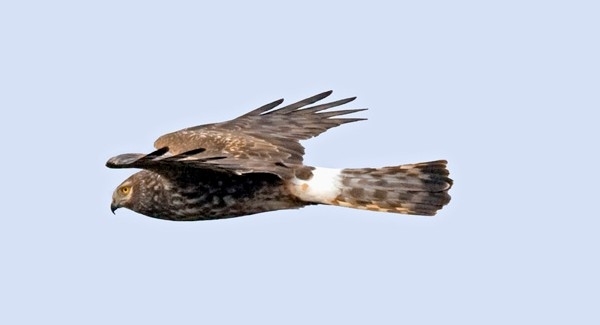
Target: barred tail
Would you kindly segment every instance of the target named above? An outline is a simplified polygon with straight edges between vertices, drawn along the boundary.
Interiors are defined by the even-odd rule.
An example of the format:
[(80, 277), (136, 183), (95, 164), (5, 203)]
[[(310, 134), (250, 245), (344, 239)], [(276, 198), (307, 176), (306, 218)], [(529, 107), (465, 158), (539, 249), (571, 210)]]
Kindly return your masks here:
[(443, 160), (421, 163), (379, 168), (337, 169), (314, 168), (308, 176), (294, 179), (292, 192), (303, 201), (376, 211), (432, 216), (451, 200), (448, 191), (454, 182), (448, 177), (449, 173), (446, 167), (447, 162)]

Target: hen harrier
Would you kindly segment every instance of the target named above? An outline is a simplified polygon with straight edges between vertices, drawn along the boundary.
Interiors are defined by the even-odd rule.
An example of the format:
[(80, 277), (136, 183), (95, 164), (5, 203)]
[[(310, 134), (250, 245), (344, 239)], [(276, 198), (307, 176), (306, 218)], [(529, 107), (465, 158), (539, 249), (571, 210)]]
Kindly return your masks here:
[(451, 200), (448, 191), (452, 186), (445, 160), (378, 168), (334, 169), (303, 165), (304, 148), (299, 141), (314, 137), (333, 127), (365, 119), (359, 118), (339, 118), (339, 116), (365, 110), (356, 109), (325, 111), (352, 101), (355, 97), (312, 106), (308, 106), (329, 96), (333, 91), (328, 91), (278, 109), (283, 99), (272, 102), (230, 121), (187, 128), (158, 137), (154, 145), (157, 150), (148, 154), (123, 154), (109, 159), (105, 166), (112, 168), (139, 168), (143, 170), (132, 175), (117, 187), (112, 196), (111, 211), (124, 207), (147, 216), (162, 219), (184, 221), (229, 218), (282, 209), (293, 209), (316, 204), (323, 204), (385, 212), (421, 215), (433, 215)]

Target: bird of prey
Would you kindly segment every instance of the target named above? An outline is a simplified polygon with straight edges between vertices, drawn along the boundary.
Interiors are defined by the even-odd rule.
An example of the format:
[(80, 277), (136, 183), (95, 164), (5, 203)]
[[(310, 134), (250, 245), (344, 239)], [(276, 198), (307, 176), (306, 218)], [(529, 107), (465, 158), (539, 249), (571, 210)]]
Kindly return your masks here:
[(315, 103), (329, 96), (333, 91), (328, 91), (277, 109), (283, 99), (267, 104), (229, 121), (190, 127), (159, 137), (154, 144), (156, 150), (148, 154), (122, 154), (109, 159), (105, 165), (110, 168), (138, 168), (142, 170), (132, 175), (118, 186), (112, 196), (111, 211), (123, 207), (147, 216), (166, 220), (185, 221), (218, 219), (242, 216), (275, 210), (300, 208), (309, 205), (322, 204), (384, 212), (432, 216), (451, 200), (448, 192), (453, 182), (446, 167), (447, 162), (443, 160), (378, 168), (355, 168), (335, 169), (303, 165), (304, 148), (299, 141), (314, 137), (333, 127), (365, 119), (361, 118), (340, 118), (340, 116), (361, 111), (366, 109), (327, 110), (353, 101), (355, 97), (319, 104)]

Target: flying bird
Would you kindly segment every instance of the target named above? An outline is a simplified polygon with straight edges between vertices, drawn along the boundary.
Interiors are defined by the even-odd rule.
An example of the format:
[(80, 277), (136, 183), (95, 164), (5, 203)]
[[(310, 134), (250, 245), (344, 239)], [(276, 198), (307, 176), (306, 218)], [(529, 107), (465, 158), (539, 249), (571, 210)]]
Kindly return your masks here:
[(110, 158), (105, 165), (110, 168), (138, 168), (142, 170), (130, 176), (117, 187), (112, 196), (111, 211), (123, 207), (153, 218), (180, 221), (219, 219), (242, 216), (275, 210), (300, 208), (309, 205), (322, 204), (384, 212), (432, 216), (451, 200), (448, 191), (454, 182), (448, 177), (447, 162), (443, 160), (378, 168), (354, 168), (336, 169), (303, 165), (304, 148), (299, 141), (314, 137), (333, 127), (365, 119), (339, 117), (366, 109), (327, 110), (352, 102), (356, 97), (315, 105), (333, 92), (328, 91), (277, 109), (284, 99), (280, 99), (226, 122), (194, 126), (160, 136), (154, 144), (156, 150), (148, 154), (123, 154)]

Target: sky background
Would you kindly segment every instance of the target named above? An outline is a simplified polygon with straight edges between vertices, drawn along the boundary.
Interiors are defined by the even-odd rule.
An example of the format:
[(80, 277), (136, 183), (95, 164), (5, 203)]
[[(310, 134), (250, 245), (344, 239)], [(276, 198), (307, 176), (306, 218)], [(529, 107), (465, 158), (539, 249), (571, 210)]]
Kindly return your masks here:
[[(598, 154), (600, 97), (599, 5), (594, 1), (520, 1), (411, 1), (393, 2), (305, 1), (290, 5), (275, 1), (229, 2), (155, 1), (5, 1), (0, 4), (0, 92), (2, 152), (2, 212), (0, 218), (0, 324), (514, 324), (551, 323), (596, 324), (600, 323), (599, 234), (600, 228)], [(282, 96), (288, 103), (331, 89), (332, 99), (359, 96), (348, 108), (370, 108), (358, 115), (369, 119), (334, 129), (307, 142), (306, 164), (327, 167), (374, 167), (447, 158), (453, 180), (452, 202), (432, 218), (389, 214), (321, 206), (216, 221), (175, 223), (145, 217), (124, 209), (112, 216), (109, 207), (112, 190), (134, 170), (108, 170), (104, 165), (109, 157), (128, 152), (150, 152), (157, 136), (184, 127), (230, 119)]]

